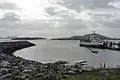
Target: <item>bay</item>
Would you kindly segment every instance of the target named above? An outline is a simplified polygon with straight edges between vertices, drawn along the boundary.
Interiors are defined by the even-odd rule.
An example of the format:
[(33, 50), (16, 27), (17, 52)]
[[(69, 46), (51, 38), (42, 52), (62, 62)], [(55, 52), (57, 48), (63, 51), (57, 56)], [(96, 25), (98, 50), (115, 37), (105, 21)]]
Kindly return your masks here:
[(64, 60), (62, 61), (66, 60), (70, 63), (73, 64), (75, 62), (83, 60), (87, 61), (90, 66), (92, 66), (97, 67), (101, 65), (99, 64), (105, 64), (110, 67), (112, 67), (116, 65), (120, 65), (120, 52), (118, 51), (107, 50), (99, 49), (94, 49), (98, 51), (98, 54), (92, 53), (90, 49), (83, 47), (79, 47), (79, 41), (71, 40), (65, 40), (61, 41), (57, 40), (36, 40), (34, 41), (30, 41), (36, 44), (36, 46), (20, 50), (14, 53), (16, 56), (20, 56), (21, 57), (29, 60), (33, 60), (41, 62), (53, 62), (57, 60)]

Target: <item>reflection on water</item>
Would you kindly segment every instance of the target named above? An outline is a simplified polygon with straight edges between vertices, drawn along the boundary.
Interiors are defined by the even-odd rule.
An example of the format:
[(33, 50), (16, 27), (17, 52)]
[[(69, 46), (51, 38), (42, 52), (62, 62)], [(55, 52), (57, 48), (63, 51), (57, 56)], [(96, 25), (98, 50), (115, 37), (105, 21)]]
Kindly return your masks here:
[(29, 48), (18, 51), (14, 54), (17, 56), (20, 56), (24, 58), (38, 61), (43, 62), (49, 62), (57, 60), (66, 60), (70, 62), (71, 63), (82, 60), (86, 60), (90, 66), (98, 66), (101, 64), (99, 63), (104, 63), (108, 65), (108, 66), (119, 65), (120, 65), (120, 52), (115, 51), (98, 49), (97, 51), (99, 52), (98, 54), (92, 53), (88, 48), (80, 47), (79, 48), (78, 41), (60, 41), (44, 40), (38, 40), (36, 41), (31, 41), (36, 44), (36, 46)]
[(11, 40), (9, 39), (0, 39), (0, 42), (11, 42)]

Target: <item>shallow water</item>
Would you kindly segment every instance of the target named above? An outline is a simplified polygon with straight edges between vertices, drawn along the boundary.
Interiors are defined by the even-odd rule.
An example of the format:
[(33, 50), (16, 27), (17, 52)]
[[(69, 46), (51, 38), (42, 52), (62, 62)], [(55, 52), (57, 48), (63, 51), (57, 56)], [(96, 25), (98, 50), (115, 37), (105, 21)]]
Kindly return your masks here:
[(70, 62), (70, 63), (74, 63), (74, 62), (82, 60), (86, 60), (90, 66), (96, 66), (96, 67), (100, 65), (102, 63), (104, 63), (108, 65), (108, 66), (119, 65), (120, 65), (120, 52), (116, 51), (97, 49), (97, 51), (100, 53), (96, 54), (91, 52), (88, 48), (80, 47), (79, 47), (78, 43), (80, 42), (76, 41), (70, 41), (64, 40), (66, 41), (49, 40), (38, 40), (34, 41), (30, 41), (36, 44), (36, 46), (28, 48), (15, 52), (15, 55), (18, 56), (22, 57), (26, 59), (35, 60), (41, 62), (51, 62), (57, 60), (66, 60)]

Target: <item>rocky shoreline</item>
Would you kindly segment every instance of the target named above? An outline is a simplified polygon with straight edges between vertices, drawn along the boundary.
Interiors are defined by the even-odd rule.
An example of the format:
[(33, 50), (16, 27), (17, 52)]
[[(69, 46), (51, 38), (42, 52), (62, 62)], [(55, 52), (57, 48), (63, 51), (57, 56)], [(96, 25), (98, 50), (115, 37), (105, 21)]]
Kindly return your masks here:
[[(21, 49), (34, 46), (36, 45), (27, 41), (18, 41), (16, 42), (4, 42), (0, 43), (0, 80), (60, 80), (67, 79), (68, 77), (68, 75), (75, 75), (83, 73), (81, 72), (86, 72), (86, 71), (88, 72), (97, 70), (98, 71), (102, 71), (102, 70), (106, 71), (105, 67), (100, 69), (94, 69), (90, 67), (86, 66), (87, 65), (87, 61), (80, 61), (74, 64), (75, 65), (71, 65), (66, 61), (57, 61), (53, 63), (42, 63), (30, 60), (22, 59), (24, 58), (14, 56), (13, 53), (14, 52)], [(112, 71), (113, 69), (109, 69), (110, 72), (110, 70)]]
[[(49, 63), (45, 64), (38, 62), (30, 60), (26, 60), (22, 58), (14, 56), (13, 53), (14, 52), (21, 49), (33, 46), (35, 46), (35, 44), (25, 41), (19, 41), (15, 42), (4, 42), (0, 43), (0, 80), (56, 80), (58, 74), (61, 70), (59, 69), (64, 68), (62, 67), (66, 65), (62, 65), (68, 63), (64, 61), (60, 61), (53, 63)], [(72, 72), (71, 72), (72, 74), (74, 73)]]

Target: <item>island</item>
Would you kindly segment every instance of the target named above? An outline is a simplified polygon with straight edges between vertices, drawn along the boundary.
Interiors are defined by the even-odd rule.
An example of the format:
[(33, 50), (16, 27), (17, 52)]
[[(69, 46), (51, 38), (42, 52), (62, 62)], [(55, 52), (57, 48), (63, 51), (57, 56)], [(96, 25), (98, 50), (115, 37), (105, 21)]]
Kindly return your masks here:
[(19, 37), (15, 38), (10, 39), (12, 40), (46, 40), (46, 38), (40, 37)]
[(94, 34), (94, 36), (96, 36), (98, 38), (106, 40), (120, 40), (120, 38), (113, 38), (105, 36), (95, 33), (89, 33), (91, 34), (86, 34), (82, 36), (73, 36), (69, 37), (57, 38), (53, 38), (50, 40), (84, 40), (88, 38), (90, 38), (90, 36)]

